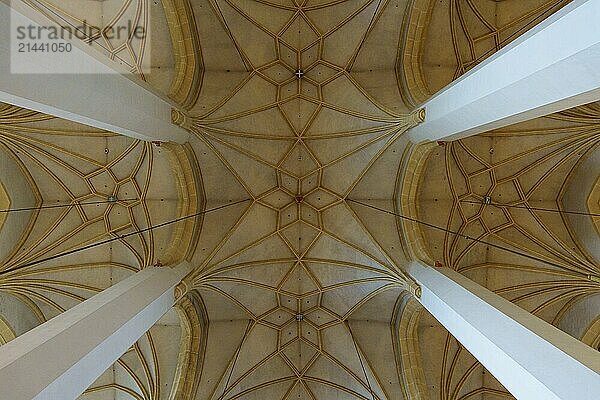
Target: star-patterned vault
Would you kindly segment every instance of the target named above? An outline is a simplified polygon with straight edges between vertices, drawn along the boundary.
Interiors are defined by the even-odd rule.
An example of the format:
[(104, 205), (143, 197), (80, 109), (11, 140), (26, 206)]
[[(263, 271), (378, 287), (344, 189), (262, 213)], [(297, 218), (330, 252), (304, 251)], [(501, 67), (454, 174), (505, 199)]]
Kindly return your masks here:
[[(83, 400), (310, 400), (507, 399), (511, 394), (414, 299), (419, 290), (403, 270), (409, 261), (441, 262), (593, 347), (600, 347), (598, 248), (597, 239), (600, 188), (594, 168), (600, 158), (598, 133), (600, 108), (596, 103), (450, 143), (411, 144), (405, 132), (425, 118), (418, 105), (570, 0), (116, 0), (94, 1), (27, 0), (57, 21), (76, 24), (86, 20), (107, 27), (127, 17), (152, 31), (152, 53), (149, 42), (100, 40), (100, 53), (120, 63), (174, 103), (173, 122), (190, 131), (189, 143), (147, 143), (0, 103), (0, 209), (25, 208), (22, 212), (0, 213), (0, 346), (147, 266), (188, 261), (194, 269), (175, 290), (177, 305), (79, 397)], [(462, 234), (545, 259), (553, 268), (499, 248), (476, 243)], [(42, 258), (107, 239), (115, 240), (82, 252), (38, 263)], [(578, 211), (570, 214), (546, 211), (551, 208)], [(142, 74), (142, 66), (151, 61), (151, 73)]]
[[(213, 205), (248, 200), (215, 215), (207, 215), (199, 241), (201, 248), (193, 260), (198, 266), (188, 284), (202, 294), (210, 320), (216, 321), (208, 333), (208, 346), (221, 346), (231, 352), (225, 360), (222, 355), (208, 356), (204, 365), (213, 365), (214, 372), (201, 378), (202, 398), (218, 399), (255, 398), (286, 399), (369, 398), (384, 399), (401, 397), (397, 374), (381, 370), (396, 365), (372, 367), (351, 327), (353, 316), (373, 302), (385, 303), (371, 319), (390, 322), (395, 299), (408, 285), (406, 276), (347, 199), (364, 196), (365, 189), (356, 190), (361, 182), (379, 179), (372, 167), (390, 147), (401, 148), (399, 141), (405, 131), (419, 122), (420, 114), (404, 114), (381, 103), (370, 89), (363, 86), (352, 68), (376, 48), (369, 34), (378, 29), (377, 20), (395, 11), (390, 2), (366, 1), (331, 2), (283, 1), (276, 2), (216, 1), (207, 4), (218, 18), (204, 20), (205, 24), (218, 23), (226, 30), (214, 40), (220, 43), (220, 57), (232, 54), (230, 90), (209, 88), (199, 96), (207, 100), (189, 113), (187, 127), (196, 135), (192, 144), (202, 167), (210, 205), (210, 181), (214, 179)], [(232, 343), (219, 343), (227, 330)], [(383, 380), (378, 377), (385, 372), (396, 378)], [(373, 197), (381, 198), (383, 193), (372, 192)]]

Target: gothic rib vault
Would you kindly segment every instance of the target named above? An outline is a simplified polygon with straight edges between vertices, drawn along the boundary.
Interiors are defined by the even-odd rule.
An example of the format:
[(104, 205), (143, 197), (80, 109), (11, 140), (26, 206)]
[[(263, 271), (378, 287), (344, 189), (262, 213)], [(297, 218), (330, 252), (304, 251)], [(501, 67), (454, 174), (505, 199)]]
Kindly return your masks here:
[[(367, 332), (351, 319), (375, 297), (383, 307), (368, 318), (383, 323), (391, 319), (395, 299), (407, 284), (405, 275), (370, 231), (357, 211), (346, 202), (375, 162), (388, 149), (396, 145), (401, 134), (418, 121), (419, 115), (405, 115), (379, 104), (351, 72), (351, 65), (361, 58), (366, 33), (375, 28), (382, 11), (375, 2), (360, 2), (339, 11), (333, 6), (295, 7), (291, 5), (256, 4), (254, 11), (247, 2), (212, 4), (236, 46), (227, 49), (243, 71), (235, 71), (236, 62), (227, 63), (240, 78), (218, 102), (200, 95), (201, 112), (183, 123), (199, 137), (195, 154), (210, 155), (220, 161), (199, 163), (210, 166), (203, 174), (217, 174), (220, 186), (236, 194), (222, 197), (217, 203), (248, 198), (236, 214), (228, 209), (227, 216), (207, 215), (194, 262), (201, 266), (189, 279), (188, 286), (200, 291), (214, 333), (209, 332), (204, 364), (217, 366), (201, 376), (199, 398), (326, 398), (335, 396), (387, 398), (403, 396), (396, 369), (391, 338), (384, 342), (392, 362), (371, 366), (358, 343)], [(209, 68), (209, 49), (204, 45), (205, 65)], [(207, 70), (203, 76), (208, 80), (211, 72)]]
[[(404, 133), (424, 117), (415, 106), (566, 1), (303, 0), (231, 0), (105, 1), (83, 11), (70, 2), (32, 1), (36, 7), (51, 7), (63, 21), (113, 21), (133, 15), (153, 30), (152, 73), (140, 77), (181, 104), (173, 119), (194, 134), (186, 145), (144, 143), (9, 106), (0, 107), (0, 158), (3, 186), (11, 208), (69, 204), (73, 207), (9, 213), (0, 228), (0, 256), (4, 270), (89, 243), (208, 209), (206, 214), (180, 224), (143, 233), (79, 255), (68, 256), (0, 276), (0, 337), (20, 334), (146, 266), (188, 259), (195, 268), (182, 287), (178, 315), (168, 314), (81, 397), (86, 400), (232, 399), (500, 399), (512, 397), (434, 320), (419, 309), (409, 293), (414, 287), (402, 268), (413, 256), (445, 263), (598, 349), (600, 332), (595, 313), (600, 285), (589, 278), (600, 274), (593, 241), (584, 240), (594, 231), (594, 219), (480, 204), (485, 196), (508, 206), (598, 210), (597, 181), (589, 177), (598, 153), (598, 108), (596, 104), (442, 146), (410, 144)], [(552, 268), (427, 229), (359, 205), (353, 199), (540, 256), (563, 267)], [(141, 69), (144, 43), (106, 43), (107, 55), (123, 59), (134, 72)], [(113, 194), (117, 203), (80, 205), (74, 203), (102, 201)]]

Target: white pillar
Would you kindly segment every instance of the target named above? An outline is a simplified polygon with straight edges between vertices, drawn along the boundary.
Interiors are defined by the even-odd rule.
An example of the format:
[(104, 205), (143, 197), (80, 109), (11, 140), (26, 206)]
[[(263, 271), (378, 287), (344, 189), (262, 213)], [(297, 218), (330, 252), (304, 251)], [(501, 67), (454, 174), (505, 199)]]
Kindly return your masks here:
[[(109, 60), (101, 62), (101, 55), (93, 56), (94, 50), (74, 39), (66, 39), (62, 42), (69, 42), (74, 46), (71, 55), (77, 58), (78, 71), (89, 71), (84, 74), (58, 74), (51, 71), (46, 74), (23, 74), (11, 73), (11, 42), (10, 38), (11, 20), (11, 8), (0, 0), (0, 27), (2, 40), (0, 40), (0, 101), (120, 134), (148, 141), (172, 141), (182, 143), (188, 140), (189, 132), (171, 123), (172, 104), (151, 91), (149, 87), (136, 77), (129, 77), (116, 72), (117, 65)], [(37, 27), (44, 20), (44, 26), (56, 26), (43, 15), (31, 15), (36, 11), (19, 8), (19, 12), (27, 22)], [(44, 62), (37, 63), (29, 62), (36, 69), (45, 68)], [(50, 58), (42, 54), (40, 59), (50, 62)]]
[(597, 24), (600, 19), (600, 0), (574, 0), (438, 93), (423, 105), (426, 110), (426, 121), (409, 131), (410, 138), (415, 142), (457, 139), (539, 117), (587, 103), (600, 100), (600, 31)]
[(174, 288), (190, 270), (188, 263), (173, 267), (149, 267), (124, 280), (6, 344), (0, 348), (0, 397), (15, 400), (74, 400), (82, 393), (123, 354), (175, 304)]
[(486, 289), (451, 269), (429, 267), (417, 262), (409, 264), (409, 273), (421, 286), (421, 304), (519, 400), (597, 400), (600, 393), (600, 353), (519, 307)]

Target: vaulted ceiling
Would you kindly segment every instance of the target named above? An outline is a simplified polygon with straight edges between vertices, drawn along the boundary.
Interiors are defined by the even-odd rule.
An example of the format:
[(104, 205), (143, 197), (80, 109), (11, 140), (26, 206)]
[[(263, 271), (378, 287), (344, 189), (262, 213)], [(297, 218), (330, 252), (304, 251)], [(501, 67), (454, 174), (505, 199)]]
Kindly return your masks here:
[[(398, 251), (390, 254), (369, 226), (362, 212), (348, 203), (347, 198), (391, 198), (392, 189), (379, 187), (373, 167), (388, 150), (400, 155), (405, 141), (398, 139), (420, 116), (403, 114), (397, 85), (392, 86), (395, 104), (374, 91), (366, 76), (376, 69), (379, 76), (388, 75), (392, 82), (401, 26), (395, 27), (396, 43), (383, 43), (379, 37), (391, 34), (385, 21), (402, 17), (398, 4), (383, 4), (373, 1), (296, 4), (295, 3), (211, 2), (197, 16), (197, 27), (211, 27), (210, 35), (199, 35), (205, 69), (203, 79), (208, 83), (217, 74), (228, 77), (229, 84), (200, 91), (199, 103), (189, 111), (188, 128), (197, 135), (191, 144), (199, 158), (207, 194), (212, 192), (214, 205), (245, 199), (249, 201), (206, 217), (193, 263), (200, 266), (190, 279), (190, 285), (200, 291), (209, 319), (207, 352), (203, 361), (210, 369), (200, 380), (198, 398), (214, 399), (225, 398), (403, 398), (403, 390), (398, 377), (393, 343), (388, 327), (399, 295), (406, 286), (406, 279), (398, 263), (402, 256), (397, 234), (391, 239)], [(370, 329), (358, 321), (366, 317), (378, 330), (388, 354), (378, 353), (376, 364), (365, 355)], [(379, 65), (365, 66), (373, 54), (379, 54)], [(393, 166), (386, 174), (394, 174)]]
[[(131, 17), (153, 31), (151, 43), (100, 41), (101, 51), (129, 68), (181, 106), (173, 119), (194, 134), (186, 145), (144, 143), (10, 106), (0, 107), (0, 208), (28, 208), (20, 212), (0, 213), (0, 317), (2, 338), (9, 328), (17, 336), (148, 265), (189, 260), (195, 269), (185, 280), (188, 293), (175, 312), (168, 314), (81, 397), (85, 400), (234, 399), (499, 399), (512, 397), (438, 323), (411, 300), (412, 283), (402, 268), (414, 257), (446, 264), (593, 346), (600, 345), (600, 325), (594, 324), (600, 290), (597, 245), (598, 217), (547, 212), (543, 208), (598, 213), (598, 106), (594, 104), (452, 143), (413, 145), (403, 134), (423, 118), (417, 107), (422, 101), (568, 1), (532, 0), (169, 0), (93, 1), (84, 9), (79, 2), (36, 0), (34, 5), (64, 22), (92, 21), (104, 25)], [(204, 210), (202, 217), (134, 235), (88, 251), (22, 268), (25, 264), (123, 233), (129, 233)], [(394, 212), (544, 259), (541, 263), (393, 216)], [(145, 57), (151, 59), (151, 73), (141, 73)], [(486, 196), (499, 205), (483, 205)]]

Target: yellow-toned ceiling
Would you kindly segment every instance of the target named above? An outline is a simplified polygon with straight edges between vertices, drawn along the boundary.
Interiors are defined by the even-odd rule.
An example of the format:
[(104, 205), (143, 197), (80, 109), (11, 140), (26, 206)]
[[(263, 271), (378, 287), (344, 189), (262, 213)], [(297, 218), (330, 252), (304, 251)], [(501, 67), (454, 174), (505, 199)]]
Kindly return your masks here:
[[(0, 209), (2, 210), (6, 210), (10, 208), (10, 203), (11, 205), (10, 199), (4, 188), (4, 187), (0, 182)], [(6, 218), (6, 213), (2, 213), (1, 215), (0, 213), (0, 230)]]
[[(413, 196), (416, 205), (411, 208), (419, 219), (448, 230), (448, 232), (417, 226), (411, 226), (423, 240), (426, 258), (451, 267), (597, 349), (598, 286), (598, 235), (593, 226), (589, 201), (599, 171), (598, 152), (600, 137), (598, 130), (599, 107), (595, 103), (563, 112), (454, 142), (429, 145), (422, 153), (415, 153), (419, 185)], [(451, 2), (436, 3), (431, 10), (430, 28), (451, 37), (452, 46), (432, 35), (422, 42), (421, 86), (415, 85), (416, 93), (433, 93), (454, 79), (566, 2), (547, 1), (515, 2)], [(508, 394), (455, 339), (429, 316), (424, 316), (420, 323), (421, 347), (430, 397), (434, 399), (472, 395), (484, 398), (505, 398)], [(516, 252), (534, 256), (537, 260), (514, 254)], [(436, 342), (438, 351), (427, 351)], [(466, 236), (485, 242), (477, 243)]]
[[(501, 130), (442, 145), (414, 146), (403, 133), (422, 119), (418, 104), (567, 1), (533, 0), (306, 0), (111, 0), (80, 6), (79, 2), (36, 1), (36, 6), (54, 10), (64, 22), (96, 21), (100, 24), (132, 18), (153, 31), (150, 53), (139, 42), (102, 42), (103, 50), (182, 106), (175, 120), (194, 134), (189, 144), (156, 146), (8, 106), (0, 108), (0, 165), (11, 174), (0, 177), (13, 207), (72, 206), (8, 214), (3, 228), (0, 221), (0, 254), (4, 270), (92, 242), (141, 229), (185, 215), (225, 206), (182, 224), (135, 235), (78, 255), (65, 257), (0, 276), (0, 313), (19, 335), (145, 266), (187, 259), (196, 268), (185, 280), (188, 292), (175, 313), (168, 314), (81, 397), (86, 400), (235, 399), (503, 399), (511, 396), (434, 320), (410, 300), (411, 281), (402, 268), (415, 255), (442, 262), (594, 346), (599, 328), (591, 326), (600, 285), (589, 278), (600, 274), (589, 235), (592, 218), (530, 210), (534, 208), (597, 210), (597, 197), (598, 107), (594, 104)], [(362, 202), (540, 257), (558, 268), (412, 224), (355, 203)], [(118, 202), (83, 206), (76, 203), (106, 200), (112, 194)], [(140, 73), (146, 56), (152, 61), (151, 73)], [(510, 207), (482, 205), (485, 196)]]
[[(170, 152), (145, 143), (11, 107), (3, 107), (0, 113), (0, 164), (2, 168), (1, 182), (11, 199), (11, 207), (28, 210), (8, 213), (0, 234), (0, 254), (4, 271), (98, 241), (146, 228), (154, 224), (177, 217), (181, 202), (177, 193), (178, 182), (176, 165)], [(174, 229), (167, 228), (129, 237), (105, 246), (40, 264), (33, 267), (3, 273), (0, 279), (0, 314), (18, 336), (161, 258), (170, 244)], [(161, 391), (170, 392), (177, 358), (178, 344), (169, 352), (171, 341), (179, 335), (179, 322), (175, 317), (164, 321), (153, 329), (91, 388), (90, 392), (114, 394), (117, 387), (133, 387), (147, 398), (159, 398)], [(118, 196), (116, 203), (107, 203), (108, 196)], [(144, 372), (160, 369), (163, 373), (154, 375)]]
[[(380, 200), (392, 194), (390, 187), (379, 193), (369, 177), (383, 153), (401, 154), (406, 142), (400, 137), (419, 117), (405, 114), (394, 73), (398, 43), (382, 43), (378, 38), (385, 33), (400, 38), (401, 25), (392, 34), (384, 22), (401, 17), (405, 3), (368, 1), (307, 3), (235, 2), (195, 2), (204, 67), (203, 77), (205, 85), (185, 124), (196, 135), (191, 144), (199, 158), (210, 206), (245, 199), (249, 202), (206, 217), (193, 264), (200, 266), (188, 281), (201, 294), (209, 319), (207, 347), (197, 398), (371, 398), (402, 398), (404, 390), (398, 375), (392, 338), (388, 328), (396, 301), (407, 282), (398, 262), (403, 257), (399, 242), (391, 253), (369, 228), (363, 214), (346, 201), (348, 197), (363, 198), (367, 191)], [(373, 87), (376, 77), (386, 77), (394, 84), (383, 92)], [(376, 332), (386, 356), (367, 339)], [(366, 66), (374, 54), (380, 52), (379, 65)]]

